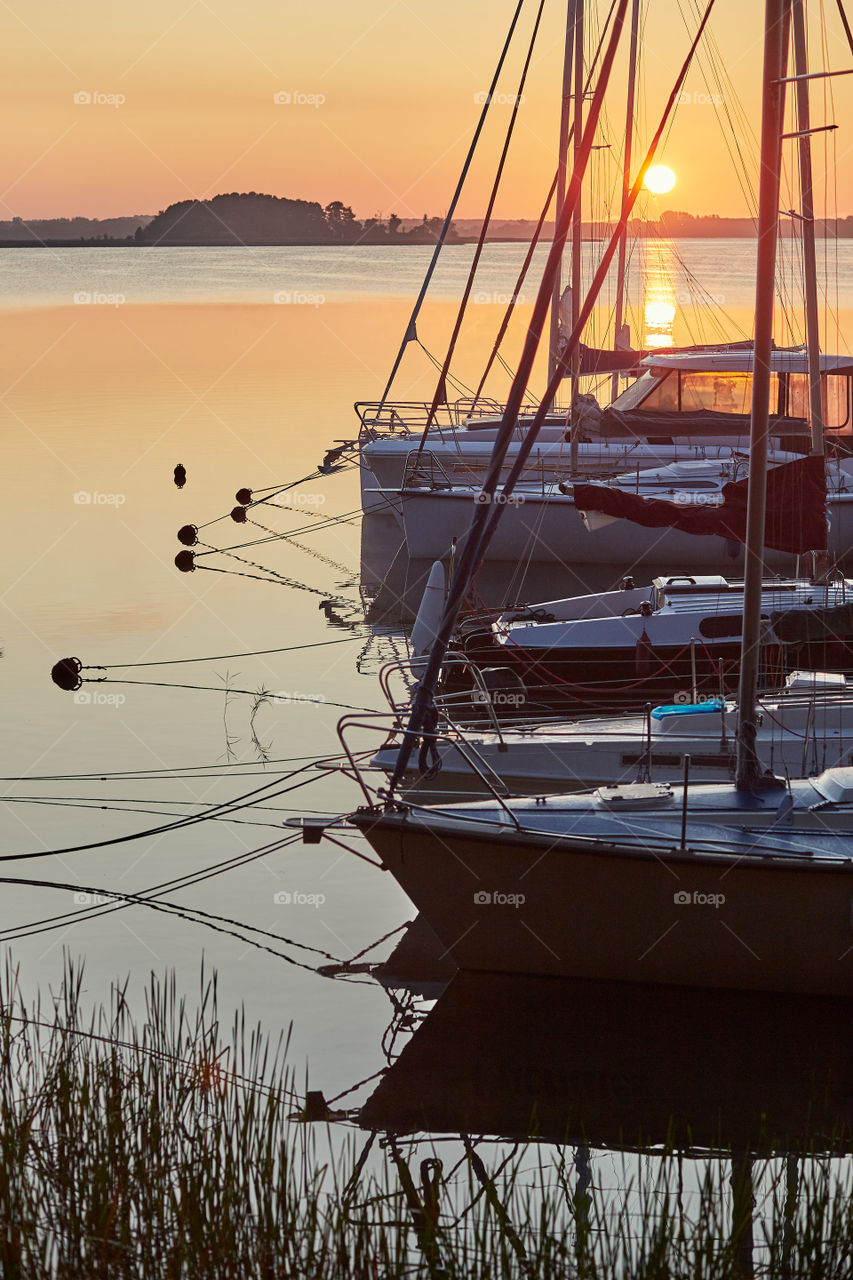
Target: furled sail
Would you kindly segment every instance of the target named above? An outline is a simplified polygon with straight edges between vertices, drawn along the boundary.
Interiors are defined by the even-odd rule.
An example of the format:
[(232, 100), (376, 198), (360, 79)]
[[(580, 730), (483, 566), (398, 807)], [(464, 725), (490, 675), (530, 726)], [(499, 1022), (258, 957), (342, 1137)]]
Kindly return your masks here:
[(646, 350), (623, 349), (602, 349), (591, 347), (580, 343), (580, 375), (591, 376), (598, 374), (617, 372), (627, 373), (632, 371), (636, 374), (641, 373), (640, 362), (649, 354)]
[[(740, 542), (746, 542), (747, 479), (725, 484), (721, 490), (722, 502), (697, 504), (643, 497), (601, 484), (574, 484), (573, 489), (574, 504), (582, 512), (599, 512), (615, 518), (623, 518), (646, 527), (657, 528), (669, 527), (699, 535), (715, 535)], [(766, 547), (793, 554), (825, 550), (827, 543), (825, 459), (821, 456), (807, 456), (774, 468), (767, 475), (767, 504), (764, 541)]]

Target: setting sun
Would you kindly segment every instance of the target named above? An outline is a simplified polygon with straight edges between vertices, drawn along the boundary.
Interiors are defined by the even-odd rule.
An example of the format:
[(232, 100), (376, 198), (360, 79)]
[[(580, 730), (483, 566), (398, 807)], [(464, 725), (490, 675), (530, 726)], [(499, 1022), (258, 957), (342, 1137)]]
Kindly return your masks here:
[(644, 178), (644, 186), (651, 192), (655, 194), (665, 194), (672, 190), (676, 181), (675, 173), (668, 167), (661, 164), (650, 167)]

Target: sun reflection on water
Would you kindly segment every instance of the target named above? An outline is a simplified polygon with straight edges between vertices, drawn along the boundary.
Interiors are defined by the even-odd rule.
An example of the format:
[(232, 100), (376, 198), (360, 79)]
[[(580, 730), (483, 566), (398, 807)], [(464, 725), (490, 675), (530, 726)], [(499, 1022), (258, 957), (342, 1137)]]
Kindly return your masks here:
[(671, 242), (667, 240), (651, 240), (642, 244), (643, 314), (644, 328), (642, 346), (646, 349), (662, 349), (673, 346), (673, 334), (676, 311), (675, 270), (675, 256)]

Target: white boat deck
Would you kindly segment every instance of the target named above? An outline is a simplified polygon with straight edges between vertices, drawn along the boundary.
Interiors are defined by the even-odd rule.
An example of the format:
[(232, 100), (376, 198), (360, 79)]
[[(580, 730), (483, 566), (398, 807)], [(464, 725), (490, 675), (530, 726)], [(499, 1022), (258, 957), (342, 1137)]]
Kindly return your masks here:
[[(762, 588), (762, 608), (768, 612), (779, 612), (793, 609), (832, 608), (853, 601), (853, 580), (846, 579), (842, 582), (818, 585), (811, 583), (785, 583), (766, 585)], [(706, 615), (742, 612), (744, 595), (743, 584), (736, 584), (723, 591), (687, 593), (667, 591), (662, 609), (673, 614), (693, 613)]]

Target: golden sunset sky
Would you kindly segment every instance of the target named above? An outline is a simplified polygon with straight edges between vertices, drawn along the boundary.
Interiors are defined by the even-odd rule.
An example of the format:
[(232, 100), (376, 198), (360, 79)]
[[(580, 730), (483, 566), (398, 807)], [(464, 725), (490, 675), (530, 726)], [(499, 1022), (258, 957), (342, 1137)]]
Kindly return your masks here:
[[(175, 201), (238, 190), (350, 203), (358, 216), (436, 214), (445, 211), (480, 109), (475, 96), (486, 89), (514, 8), (513, 0), (316, 0), (312, 4), (281, 0), (152, 0), (133, 5), (107, 0), (42, 0), (38, 5), (2, 0), (0, 21), (4, 54), (1, 218), (154, 213)], [(717, 52), (692, 68), (674, 125), (659, 158), (677, 173), (677, 186), (669, 196), (647, 199), (651, 216), (665, 208), (743, 216), (749, 209), (732, 155), (739, 148), (754, 179), (761, 51), (762, 0), (718, 0), (711, 22)], [(497, 214), (506, 218), (536, 217), (555, 165), (566, 0), (548, 0)], [(637, 145), (647, 142), (698, 21), (695, 0), (645, 0)], [(838, 133), (818, 136), (815, 146), (816, 183), (822, 200), (827, 156), (835, 158), (838, 214), (853, 213), (853, 76), (815, 83), (812, 124), (839, 122)], [(601, 215), (600, 197), (620, 161), (624, 120), (625, 50), (614, 77), (599, 171), (586, 211)], [(494, 103), (483, 147), (458, 211), (463, 218), (481, 215), (511, 107)], [(853, 66), (834, 5), (827, 4), (825, 29), (813, 0), (810, 27), (812, 68)], [(513, 94), (535, 15), (534, 0), (527, 0), (502, 92)], [(827, 185), (831, 213), (835, 203), (832, 180)]]

